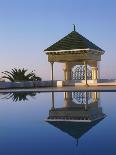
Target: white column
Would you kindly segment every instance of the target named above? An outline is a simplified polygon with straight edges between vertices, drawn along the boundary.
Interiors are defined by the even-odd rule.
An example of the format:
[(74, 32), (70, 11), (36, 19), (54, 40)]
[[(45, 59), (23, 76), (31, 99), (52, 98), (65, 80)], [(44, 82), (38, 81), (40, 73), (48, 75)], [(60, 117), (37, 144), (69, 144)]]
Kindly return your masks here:
[(92, 68), (92, 80), (95, 80), (100, 79), (100, 66), (99, 62), (95, 62), (97, 63), (93, 64), (91, 68)]
[(64, 80), (71, 80), (71, 69), (72, 65), (69, 63), (65, 63), (64, 66), (64, 70), (63, 68), (64, 72)]
[(67, 71), (67, 80), (71, 80), (71, 68), (68, 68)]
[(86, 61), (84, 61), (85, 73), (84, 77), (85, 75), (85, 85), (89, 85), (87, 83), (87, 65)]
[(54, 75), (53, 70), (53, 66), (54, 62), (50, 62), (51, 64), (51, 79), (53, 82), (53, 77)]
[(87, 110), (88, 106), (88, 92), (85, 92), (85, 110)]
[(100, 62), (101, 61), (97, 62), (97, 79), (100, 79)]
[(63, 65), (64, 76), (64, 80), (68, 80), (66, 78), (66, 75), (67, 67), (65, 62)]
[(98, 92), (92, 92), (92, 96), (93, 102), (96, 102), (98, 98), (97, 93)]
[(64, 73), (64, 80), (66, 80), (66, 69), (63, 69)]
[(92, 67), (92, 80), (97, 80), (97, 67)]
[(72, 92), (64, 92), (64, 107), (70, 107), (72, 99)]
[(55, 109), (54, 102), (54, 92), (52, 92), (52, 108), (50, 109), (54, 110)]

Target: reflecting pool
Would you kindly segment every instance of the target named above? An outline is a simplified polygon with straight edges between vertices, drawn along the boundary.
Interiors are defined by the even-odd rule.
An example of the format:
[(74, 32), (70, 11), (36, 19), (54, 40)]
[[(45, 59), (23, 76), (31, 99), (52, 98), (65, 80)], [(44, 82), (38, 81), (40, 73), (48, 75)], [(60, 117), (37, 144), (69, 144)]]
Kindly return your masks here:
[(0, 94), (0, 155), (58, 155), (78, 155), (116, 155), (116, 106), (115, 102), (116, 92), (61, 92), (39, 93), (28, 93), (18, 93)]

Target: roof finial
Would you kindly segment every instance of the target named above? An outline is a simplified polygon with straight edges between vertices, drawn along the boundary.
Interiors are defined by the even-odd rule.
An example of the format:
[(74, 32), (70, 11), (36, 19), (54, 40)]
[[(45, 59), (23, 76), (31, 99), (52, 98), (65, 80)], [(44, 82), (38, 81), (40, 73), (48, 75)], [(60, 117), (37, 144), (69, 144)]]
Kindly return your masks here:
[(73, 24), (74, 28), (74, 31), (76, 31), (75, 24)]

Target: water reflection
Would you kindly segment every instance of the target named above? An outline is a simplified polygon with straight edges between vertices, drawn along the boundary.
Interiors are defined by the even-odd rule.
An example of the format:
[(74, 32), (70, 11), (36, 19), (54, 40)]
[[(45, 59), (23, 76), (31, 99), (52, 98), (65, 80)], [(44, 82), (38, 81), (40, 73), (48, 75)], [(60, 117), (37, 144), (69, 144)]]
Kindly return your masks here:
[(65, 92), (64, 95), (64, 103), (62, 107), (58, 108), (55, 107), (54, 93), (52, 91), (52, 106), (50, 110), (49, 111), (49, 115), (46, 121), (62, 131), (67, 133), (74, 138), (77, 139), (77, 143), (80, 137), (94, 126), (104, 119), (106, 115), (103, 113), (102, 108), (100, 105), (100, 93), (98, 92)]
[(2, 99), (13, 99), (11, 100), (15, 102), (20, 101), (27, 101), (28, 99), (28, 97), (32, 97), (36, 96), (36, 94), (34, 91), (33, 93), (27, 92), (17, 92), (13, 93), (2, 93), (2, 97), (3, 95)]

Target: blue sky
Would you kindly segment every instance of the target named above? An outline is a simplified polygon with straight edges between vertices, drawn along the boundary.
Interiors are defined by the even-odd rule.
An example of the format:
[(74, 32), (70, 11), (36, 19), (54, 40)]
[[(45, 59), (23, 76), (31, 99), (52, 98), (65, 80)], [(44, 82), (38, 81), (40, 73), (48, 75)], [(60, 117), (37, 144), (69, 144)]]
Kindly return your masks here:
[[(101, 73), (103, 78), (116, 78), (116, 72), (115, 70), (116, 66), (116, 6), (116, 0), (0, 0), (0, 56), (0, 72), (16, 67), (22, 67), (26, 68), (30, 70), (34, 70), (44, 79), (50, 79), (50, 66), (47, 61), (47, 57), (44, 53), (43, 50), (69, 33), (73, 30), (72, 24), (76, 24), (76, 30), (81, 34), (86, 37), (100, 47), (106, 51), (102, 58), (101, 67)], [(62, 67), (61, 69), (62, 64), (55, 64), (55, 78), (60, 79), (63, 77)]]

